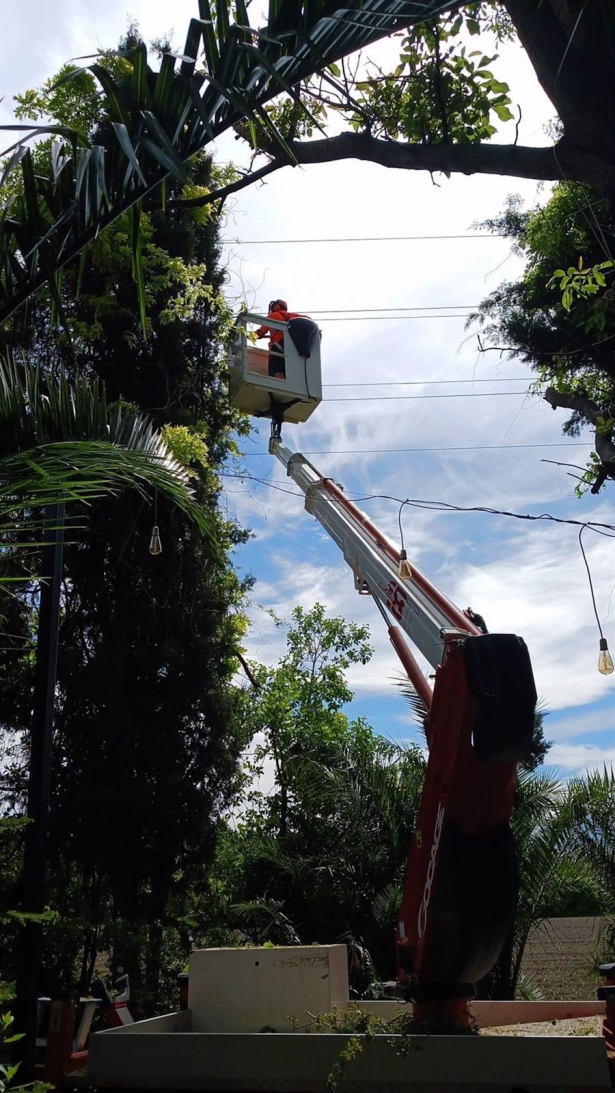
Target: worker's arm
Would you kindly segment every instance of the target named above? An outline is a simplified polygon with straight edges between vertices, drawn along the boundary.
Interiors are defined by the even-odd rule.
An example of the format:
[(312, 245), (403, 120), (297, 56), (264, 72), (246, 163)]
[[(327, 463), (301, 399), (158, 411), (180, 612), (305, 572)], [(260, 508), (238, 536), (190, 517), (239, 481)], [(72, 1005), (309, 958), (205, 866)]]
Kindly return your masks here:
[(270, 331), (270, 327), (264, 326), (259, 327), (255, 334), (256, 338), (259, 339), (266, 336)]

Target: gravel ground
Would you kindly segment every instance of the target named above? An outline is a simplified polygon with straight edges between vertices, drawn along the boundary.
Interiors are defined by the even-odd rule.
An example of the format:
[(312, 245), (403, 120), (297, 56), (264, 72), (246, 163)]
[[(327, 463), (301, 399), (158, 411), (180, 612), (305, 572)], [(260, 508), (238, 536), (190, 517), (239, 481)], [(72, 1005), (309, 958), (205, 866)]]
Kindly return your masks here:
[(587, 1018), (568, 1019), (555, 1021), (487, 1028), (481, 1030), (481, 1035), (520, 1036), (597, 1036), (601, 1035), (602, 1017), (585, 1017)]

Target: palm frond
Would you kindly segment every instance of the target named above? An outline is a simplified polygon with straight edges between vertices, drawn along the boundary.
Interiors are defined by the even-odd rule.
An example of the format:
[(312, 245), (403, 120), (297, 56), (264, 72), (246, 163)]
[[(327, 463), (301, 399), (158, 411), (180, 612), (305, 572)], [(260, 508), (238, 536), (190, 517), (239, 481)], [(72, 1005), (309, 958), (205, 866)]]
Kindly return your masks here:
[(400, 885), (390, 883), (374, 897), (371, 908), (374, 917), (379, 926), (384, 929), (391, 928), (394, 922), (401, 903), (402, 895), (402, 890)]
[[(164, 180), (185, 178), (185, 163), (221, 133), (245, 118), (288, 156), (290, 152), (263, 108), (268, 101), (343, 57), (387, 35), (459, 5), (459, 0), (353, 0), (325, 5), (324, 0), (271, 0), (266, 28), (250, 28), (245, 3), (237, 1), (234, 20), (230, 21), (225, 2), (217, 3), (215, 21), (207, 0), (199, 0), (199, 16), (190, 21), (183, 57), (176, 58), (166, 53), (158, 71), (150, 67), (144, 43), (124, 55), (130, 66), (125, 76), (116, 78), (97, 60), (87, 66), (100, 85), (105, 115), (109, 120), (103, 145), (68, 127), (55, 125), (3, 126), (6, 131), (28, 131), (3, 153), (8, 158), (0, 185), (19, 172), (21, 185), (12, 187), (0, 214), (0, 324), (47, 281), (59, 307), (57, 275), (64, 265), (79, 255), (104, 226), (160, 189)], [(49, 171), (37, 175), (28, 142), (43, 135), (54, 137)], [(131, 216), (135, 277), (143, 311), (143, 287), (138, 258), (139, 215)], [(75, 67), (64, 79), (75, 78), (83, 69)], [(205, 67), (196, 68), (200, 56)]]
[(95, 499), (128, 488), (135, 489), (146, 497), (157, 491), (192, 519), (206, 535), (208, 528), (206, 515), (195, 500), (186, 470), (170, 455), (159, 432), (148, 418), (125, 406), (117, 405), (109, 413), (103, 384), (78, 375), (72, 384), (62, 371), (54, 378), (44, 378), (38, 368), (26, 363), (18, 367), (14, 360), (0, 360), (0, 532), (32, 532), (43, 526), (31, 510), (63, 502), (89, 503)]
[(300, 939), (294, 926), (288, 917), (283, 911), (284, 902), (261, 898), (255, 900), (240, 902), (231, 905), (230, 910), (233, 919), (236, 925), (256, 937), (261, 941), (275, 939), (278, 943), (292, 945), (300, 943)]

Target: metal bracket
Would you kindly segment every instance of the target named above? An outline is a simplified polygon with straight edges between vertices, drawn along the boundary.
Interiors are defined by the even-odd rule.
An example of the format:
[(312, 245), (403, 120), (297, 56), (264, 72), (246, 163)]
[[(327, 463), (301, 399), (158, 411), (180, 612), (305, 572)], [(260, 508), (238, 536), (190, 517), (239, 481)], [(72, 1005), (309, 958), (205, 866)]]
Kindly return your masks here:
[(371, 595), (371, 592), (367, 583), (360, 575), (355, 572), (353, 572), (355, 589), (359, 595)]
[(319, 489), (324, 480), (322, 478), (320, 481), (309, 486), (305, 492), (305, 509), (310, 515), (315, 515), (316, 502), (320, 499), (316, 491)]

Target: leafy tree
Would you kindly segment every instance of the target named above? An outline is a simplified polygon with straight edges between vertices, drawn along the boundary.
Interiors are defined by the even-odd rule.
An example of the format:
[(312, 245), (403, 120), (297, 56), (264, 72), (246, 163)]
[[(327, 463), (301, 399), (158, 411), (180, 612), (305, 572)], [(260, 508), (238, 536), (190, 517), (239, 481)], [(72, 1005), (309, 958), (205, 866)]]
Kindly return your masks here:
[[(9, 315), (31, 294), (80, 252), (101, 228), (130, 207), (133, 250), (137, 259), (141, 202), (151, 200), (166, 180), (184, 178), (184, 164), (211, 139), (231, 126), (239, 126), (254, 146), (268, 153), (269, 163), (232, 184), (235, 190), (288, 164), (315, 163), (357, 158), (408, 170), (505, 174), (538, 179), (569, 179), (590, 184), (609, 200), (615, 191), (615, 54), (615, 15), (609, 3), (562, 6), (558, 0), (424, 0), (403, 13), (392, 0), (364, 0), (324, 7), (320, 2), (271, 4), (263, 32), (250, 29), (244, 0), (237, 0), (233, 19), (225, 7), (213, 17), (207, 0), (199, 0), (199, 18), (191, 21), (179, 73), (173, 55), (166, 51), (158, 73), (149, 66), (144, 44), (127, 53), (128, 72), (115, 79), (97, 63), (90, 68), (101, 87), (102, 112), (113, 122), (104, 144), (74, 127), (55, 127), (56, 141), (52, 171), (36, 176), (26, 142), (18, 142), (9, 166), (22, 171), (23, 193), (0, 223), (1, 317)], [(507, 86), (491, 69), (495, 57), (467, 47), (467, 39), (485, 29), (499, 39), (516, 38), (523, 47), (563, 127), (555, 144), (539, 148), (489, 142), (497, 122), (509, 123), (513, 114)], [(412, 29), (402, 38), (400, 59), (391, 71), (364, 71), (335, 62), (406, 26)], [(346, 117), (351, 130), (322, 140), (296, 140), (321, 124), (321, 105)], [(142, 283), (139, 260), (134, 262), (138, 285)], [(87, 109), (75, 120), (82, 125), (88, 122)], [(202, 48), (204, 69), (195, 67)], [(305, 113), (314, 104), (320, 117)]]
[[(334, 112), (348, 123), (349, 129), (335, 136), (306, 141), (297, 113), (282, 110), (278, 102), (269, 108), (295, 160), (303, 165), (355, 158), (397, 169), (508, 175), (557, 181), (564, 178), (591, 185), (609, 201), (615, 192), (614, 47), (615, 14), (609, 4), (571, 5), (564, 11), (557, 0), (475, 0), (463, 3), (450, 3), (439, 16), (420, 17), (401, 38), (399, 59), (386, 69), (363, 61), (346, 61), (305, 80), (303, 87), (306, 102)], [(554, 142), (543, 147), (522, 147), (513, 137), (509, 143), (490, 143), (498, 127), (520, 118), (510, 97), (508, 85), (498, 77), (496, 65), (498, 45), (507, 40), (519, 41), (561, 123)], [(259, 140), (273, 167), (281, 168), (289, 161), (267, 133)], [(471, 41), (483, 31), (492, 39), (487, 51)]]
[[(159, 70), (150, 67), (145, 42), (128, 42), (123, 52), (127, 64), (116, 71), (98, 61), (89, 67), (101, 90), (96, 96), (88, 95), (71, 118), (31, 127), (25, 139), (13, 144), (3, 179), (20, 167), (22, 185), (8, 200), (0, 220), (0, 323), (47, 281), (59, 304), (57, 273), (77, 257), (102, 229), (127, 210), (142, 320), (144, 316), (143, 276), (140, 255), (140, 223), (144, 200), (165, 207), (167, 182), (187, 182), (187, 163), (220, 133), (247, 118), (252, 131), (268, 133), (293, 161), (292, 153), (262, 107), (284, 89), (297, 99), (296, 86), (313, 72), (407, 24), (416, 15), (416, 5), (409, 16), (399, 13), (398, 4), (379, 0), (358, 0), (349, 6), (335, 2), (326, 7), (320, 2), (271, 4), (264, 34), (250, 26), (247, 7), (243, 0), (211, 10), (209, 0), (198, 0), (198, 18), (191, 19), (179, 69), (168, 45), (163, 45)], [(27, 140), (42, 131), (55, 134), (50, 170), (37, 174)], [(419, 0), (419, 12), (427, 18), (444, 9), (443, 0)], [(265, 169), (220, 190), (218, 198), (269, 172)], [(35, 92), (23, 104), (38, 119), (45, 113)], [(60, 78), (82, 80), (82, 71), (74, 66)], [(89, 126), (101, 118), (107, 122), (103, 137)], [(205, 67), (196, 69), (201, 53)], [(213, 200), (199, 197), (197, 204)]]
[[(182, 965), (190, 942), (183, 924), (192, 883), (203, 883), (203, 871), (213, 856), (219, 818), (240, 784), (239, 756), (246, 740), (236, 717), (232, 679), (245, 622), (241, 606), (245, 589), (231, 567), (230, 554), (246, 535), (220, 512), (218, 466), (236, 450), (234, 436), (247, 426), (228, 405), (223, 350), (232, 319), (220, 292), (224, 272), (218, 267), (217, 216), (213, 211), (180, 207), (181, 194), (209, 193), (219, 177), (209, 158), (195, 156), (181, 185), (169, 187), (167, 209), (143, 213), (140, 224), (145, 323), (132, 274), (134, 255), (128, 215), (118, 218), (93, 241), (83, 262), (67, 266), (60, 288), (39, 293), (25, 323), (15, 320), (5, 333), (48, 376), (63, 368), (68, 375), (103, 381), (121, 418), (147, 408), (168, 449), (183, 466), (204, 522), (200, 527), (167, 502), (160, 487), (153, 515), (139, 495), (123, 492), (112, 504), (94, 498), (86, 510), (73, 509), (88, 533), (72, 535), (65, 552), (48, 877), (50, 903), (58, 912), (57, 924), (48, 930), (42, 989), (88, 984), (99, 952), (130, 973), (138, 1009), (151, 1013), (162, 987)], [(11, 641), (0, 653), (10, 665), (3, 721), (14, 755), (5, 773), (5, 808), (21, 809), (31, 675), (32, 607), (37, 588), (20, 586), (11, 610)], [(109, 128), (104, 103), (84, 81), (81, 99), (73, 84), (70, 97), (50, 87), (29, 109), (61, 112), (65, 121), (75, 112), (78, 124), (97, 125), (101, 141)], [(152, 557), (148, 549), (153, 523), (160, 527), (162, 553)], [(141, 47), (132, 30), (124, 47), (138, 52)], [(5, 567), (15, 564), (11, 552), (1, 559)], [(65, 319), (61, 329), (54, 320), (60, 308)], [(4, 974), (13, 974), (9, 952)], [(50, 149), (36, 151), (43, 161)]]
[(401, 749), (380, 737), (362, 720), (350, 722), (342, 707), (353, 697), (343, 674), (352, 663), (365, 663), (371, 654), (366, 629), (337, 618), (329, 619), (320, 604), (310, 611), (296, 609), (287, 636), (287, 652), (276, 670), (253, 668), (258, 690), (246, 692), (246, 715), (259, 743), (253, 760), (252, 774), (260, 772), (266, 759), (274, 760), (275, 786), (267, 796), (250, 796), (248, 810), (225, 844), (224, 861), (228, 865), (230, 844), (236, 857), (232, 873), (234, 896), (226, 907), (227, 921), (256, 942), (301, 943), (345, 941), (349, 948), (352, 987), (359, 992), (372, 988), (380, 978), (394, 975), (393, 919), (398, 902), (424, 773), (424, 760), (419, 748)]
[(543, 208), (523, 212), (519, 198), (511, 197), (504, 212), (483, 226), (512, 238), (515, 250), (527, 260), (524, 272), (518, 282), (504, 283), (488, 296), (468, 322), (481, 321), (485, 344), (505, 356), (520, 358), (537, 372), (536, 388), (553, 408), (564, 408), (573, 411), (563, 428), (565, 434), (576, 437), (587, 425), (593, 429), (595, 449), (587, 469), (581, 472), (578, 493), (590, 487), (595, 494), (607, 478), (615, 477), (615, 366), (612, 346), (615, 335), (615, 269), (609, 256), (615, 244), (615, 225), (607, 204), (584, 185), (561, 182)]
[(306, 755), (315, 760), (327, 761), (331, 753), (328, 748), (343, 740), (348, 728), (348, 720), (342, 709), (353, 697), (345, 681), (344, 672), (353, 663), (367, 663), (371, 655), (368, 629), (338, 618), (327, 619), (323, 605), (317, 604), (310, 612), (295, 607), (286, 637), (287, 653), (276, 669), (256, 668), (254, 675), (256, 686), (253, 691), (244, 693), (244, 720), (248, 738), (258, 740), (252, 768), (255, 774), (262, 769), (263, 761), (271, 757), (275, 768), (277, 790), (267, 802), (268, 822), (272, 831), (284, 837), (296, 818), (296, 760)]
[(591, 863), (600, 879), (605, 892), (609, 893), (612, 905), (615, 892), (615, 771), (605, 766), (602, 771), (590, 771), (572, 779), (569, 785), (566, 806), (575, 848), (580, 856)]

